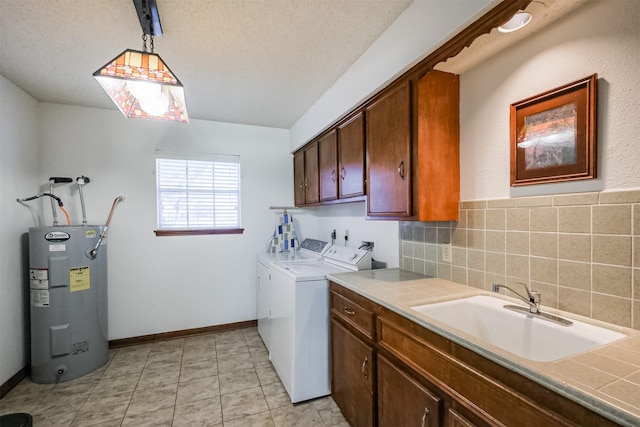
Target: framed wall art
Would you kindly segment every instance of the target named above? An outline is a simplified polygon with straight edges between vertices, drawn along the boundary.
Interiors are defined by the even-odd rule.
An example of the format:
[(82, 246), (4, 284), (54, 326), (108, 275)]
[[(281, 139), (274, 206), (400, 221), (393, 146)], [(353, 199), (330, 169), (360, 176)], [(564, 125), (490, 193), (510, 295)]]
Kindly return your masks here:
[(594, 74), (586, 78), (551, 90), (510, 105), (511, 163), (511, 187), (554, 182), (590, 179), (596, 178), (596, 127), (597, 75)]

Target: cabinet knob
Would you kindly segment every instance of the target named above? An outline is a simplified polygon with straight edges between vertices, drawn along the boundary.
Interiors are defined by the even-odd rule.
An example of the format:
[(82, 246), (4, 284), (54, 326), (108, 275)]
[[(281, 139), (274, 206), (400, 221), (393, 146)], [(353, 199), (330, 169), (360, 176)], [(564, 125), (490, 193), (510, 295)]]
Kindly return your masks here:
[(331, 178), (333, 182), (336, 182), (336, 172), (334, 169), (331, 173)]
[(398, 168), (398, 173), (403, 181), (405, 178), (405, 164), (404, 160), (402, 160), (399, 165)]
[(356, 312), (352, 310), (350, 310), (346, 307), (344, 307), (344, 313), (350, 316), (352, 316), (356, 314)]
[(344, 180), (346, 175), (346, 171), (344, 167), (342, 167), (340, 173), (341, 179)]
[(366, 380), (367, 378), (368, 380), (368, 371), (366, 368), (366, 367), (368, 363), (368, 357), (365, 356), (365, 358), (362, 365), (362, 374)]
[(421, 420), (421, 427), (425, 427), (427, 424), (426, 425), (427, 418), (430, 412), (428, 408), (426, 406), (424, 412), (424, 413)]

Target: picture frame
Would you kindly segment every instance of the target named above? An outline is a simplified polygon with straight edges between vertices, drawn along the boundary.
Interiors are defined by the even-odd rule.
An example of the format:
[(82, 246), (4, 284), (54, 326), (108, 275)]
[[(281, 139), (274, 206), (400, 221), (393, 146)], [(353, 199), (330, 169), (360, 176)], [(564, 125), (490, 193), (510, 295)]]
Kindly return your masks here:
[(556, 182), (592, 179), (597, 177), (596, 163), (597, 87), (597, 73), (587, 77), (510, 105), (511, 181), (511, 187)]

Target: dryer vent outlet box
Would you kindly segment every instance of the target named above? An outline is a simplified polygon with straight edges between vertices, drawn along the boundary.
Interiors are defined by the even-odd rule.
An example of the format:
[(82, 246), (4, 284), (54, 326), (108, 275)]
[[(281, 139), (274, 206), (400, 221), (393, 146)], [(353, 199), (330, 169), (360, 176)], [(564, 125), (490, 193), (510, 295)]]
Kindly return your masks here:
[[(108, 362), (107, 252), (105, 247), (92, 257), (90, 253), (97, 243), (104, 226), (37, 227), (29, 229), (29, 270), (31, 337), (31, 380), (37, 383), (52, 383), (74, 379), (98, 369)], [(107, 240), (102, 239), (100, 246), (106, 246)]]

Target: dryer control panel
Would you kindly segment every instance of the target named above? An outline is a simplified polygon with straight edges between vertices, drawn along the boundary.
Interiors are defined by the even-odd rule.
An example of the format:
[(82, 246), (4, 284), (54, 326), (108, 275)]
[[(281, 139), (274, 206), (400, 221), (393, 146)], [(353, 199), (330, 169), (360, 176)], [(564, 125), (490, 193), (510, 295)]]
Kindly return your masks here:
[(371, 269), (372, 256), (370, 251), (363, 249), (353, 248), (344, 246), (332, 245), (326, 251), (323, 256), (324, 260), (331, 263), (342, 266), (351, 270), (366, 270)]

